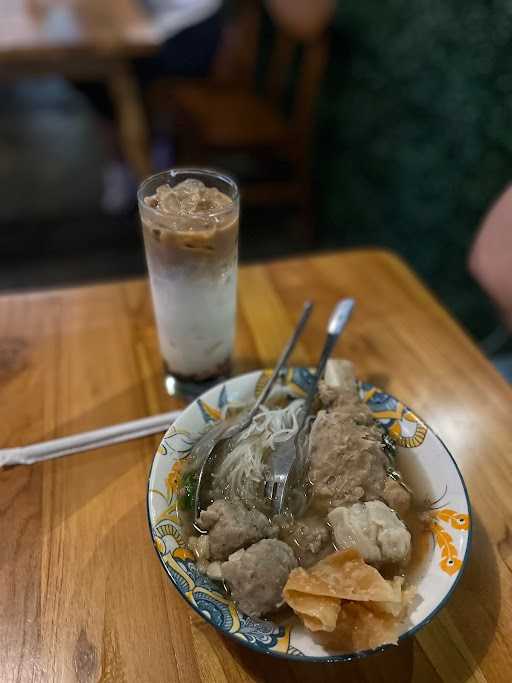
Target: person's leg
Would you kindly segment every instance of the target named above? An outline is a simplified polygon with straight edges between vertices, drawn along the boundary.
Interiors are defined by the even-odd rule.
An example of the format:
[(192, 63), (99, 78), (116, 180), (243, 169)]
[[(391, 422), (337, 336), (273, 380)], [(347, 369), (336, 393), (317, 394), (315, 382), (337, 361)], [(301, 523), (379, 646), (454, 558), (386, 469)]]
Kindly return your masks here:
[(131, 169), (125, 162), (122, 152), (118, 130), (118, 122), (110, 90), (106, 82), (86, 81), (72, 81), (72, 85), (80, 94), (84, 96), (96, 117), (98, 133), (101, 137), (105, 160), (101, 170), (102, 184), (101, 207), (108, 214), (119, 214), (129, 210), (134, 203), (136, 184), (135, 176)]

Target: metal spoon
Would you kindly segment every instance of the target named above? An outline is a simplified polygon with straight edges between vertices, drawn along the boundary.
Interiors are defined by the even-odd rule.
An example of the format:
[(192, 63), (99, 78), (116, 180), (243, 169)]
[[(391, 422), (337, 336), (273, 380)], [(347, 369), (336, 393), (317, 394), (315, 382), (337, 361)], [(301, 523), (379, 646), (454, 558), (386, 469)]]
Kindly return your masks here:
[(202, 490), (206, 480), (213, 470), (217, 456), (221, 450), (220, 446), (227, 440), (232, 439), (248, 427), (252, 420), (268, 397), (280, 373), (285, 366), (302, 333), (313, 308), (313, 302), (306, 302), (301, 316), (273, 371), (272, 376), (250, 411), (241, 418), (234, 421), (223, 421), (216, 425), (203, 436), (194, 447), (191, 454), (192, 462), (201, 463), (198, 473), (194, 502), (194, 526), (199, 532), (205, 533), (198, 524), (199, 516), (203, 508), (202, 499)]
[(314, 378), (306, 397), (297, 432), (294, 438), (280, 444), (272, 454), (271, 465), (272, 473), (271, 477), (265, 484), (265, 497), (270, 500), (275, 514), (282, 514), (287, 496), (288, 480), (293, 469), (295, 479), (299, 481), (304, 477), (307, 468), (306, 455), (301, 443), (303, 432), (307, 426), (317, 392), (318, 384), (324, 373), (327, 362), (341, 333), (348, 322), (355, 304), (354, 299), (344, 299), (337, 304), (328, 322), (326, 340), (319, 360)]

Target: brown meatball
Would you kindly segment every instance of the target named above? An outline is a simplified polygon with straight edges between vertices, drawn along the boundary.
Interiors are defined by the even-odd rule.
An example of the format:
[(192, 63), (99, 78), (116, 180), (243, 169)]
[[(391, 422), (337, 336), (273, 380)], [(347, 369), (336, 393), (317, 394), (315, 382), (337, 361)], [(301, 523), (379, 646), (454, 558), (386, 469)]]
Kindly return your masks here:
[(217, 500), (206, 509), (201, 512), (199, 519), (201, 527), (208, 531), (210, 556), (211, 560), (226, 560), (230, 554), (239, 549), (246, 547), (263, 538), (274, 538), (277, 534), (277, 530), (265, 515), (256, 510), (249, 510), (240, 503), (235, 503), (222, 500)]
[(410, 494), (395, 481), (389, 478), (387, 473), (388, 461), (383, 449), (382, 441), (383, 431), (375, 421), (368, 406), (358, 397), (350, 363), (339, 364), (335, 385), (321, 385), (320, 396), (327, 409), (319, 411), (311, 429), (310, 438), (310, 457), (309, 478), (314, 486), (312, 508), (323, 515), (333, 508), (358, 502), (382, 499), (402, 516), (410, 504)]
[(314, 486), (314, 509), (325, 512), (334, 507), (359, 501), (378, 498), (384, 487), (387, 461), (381, 446), (380, 432), (377, 427), (356, 423), (351, 417), (347, 417), (344, 410), (334, 409), (328, 412), (320, 411), (312, 427), (310, 439), (310, 462), (309, 477)]
[(246, 550), (240, 550), (230, 556), (229, 561), (222, 564), (222, 573), (223, 577), (230, 587), (233, 598), (243, 612), (253, 617), (258, 617), (275, 610), (283, 603), (282, 592), (291, 570), (297, 566), (297, 562), (291, 548), (281, 541), (272, 539), (264, 539), (252, 545)]
[(294, 522), (288, 526), (283, 526), (280, 536), (281, 539), (290, 546), (296, 557), (299, 565), (307, 568), (311, 566), (324, 556), (333, 550), (330, 531), (325, 518), (313, 514), (309, 514), (304, 517)]

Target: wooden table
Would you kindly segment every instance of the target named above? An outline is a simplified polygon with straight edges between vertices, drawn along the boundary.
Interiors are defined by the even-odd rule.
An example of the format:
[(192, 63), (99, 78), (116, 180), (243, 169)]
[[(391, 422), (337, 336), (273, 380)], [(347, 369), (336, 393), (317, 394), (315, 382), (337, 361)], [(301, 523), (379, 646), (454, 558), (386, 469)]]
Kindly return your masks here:
[[(473, 504), (474, 542), (470, 563), (448, 606), (421, 633), (385, 653), (355, 664), (304, 665), (264, 657), (224, 639), (187, 607), (171, 585), (153, 551), (146, 518), (146, 476), (159, 438), (150, 438), (30, 467), (15, 467), (0, 472), (0, 656), (3, 681), (184, 681), (309, 681), (314, 676), (323, 681), (508, 682), (512, 680), (512, 392), (460, 328), (400, 260), (386, 251), (355, 251), (241, 268), (237, 350), (237, 371), (273, 364), (307, 296), (318, 303), (294, 361), (298, 364), (316, 361), (322, 341), (325, 322), (332, 305), (340, 296), (354, 296), (359, 304), (337, 352), (356, 362), (360, 375), (388, 388), (415, 407), (444, 439), (463, 470)], [(124, 283), (0, 297), (0, 446), (15, 446), (170, 409), (178, 404), (164, 393), (147, 282), (138, 280)]]
[(147, 125), (138, 87), (130, 68), (129, 59), (154, 52), (160, 43), (153, 24), (145, 12), (140, 0), (2, 0), (0, 4), (0, 80), (53, 73), (78, 80), (103, 80), (109, 88), (118, 119), (121, 141), (126, 158), (140, 177), (147, 175), (150, 171)]

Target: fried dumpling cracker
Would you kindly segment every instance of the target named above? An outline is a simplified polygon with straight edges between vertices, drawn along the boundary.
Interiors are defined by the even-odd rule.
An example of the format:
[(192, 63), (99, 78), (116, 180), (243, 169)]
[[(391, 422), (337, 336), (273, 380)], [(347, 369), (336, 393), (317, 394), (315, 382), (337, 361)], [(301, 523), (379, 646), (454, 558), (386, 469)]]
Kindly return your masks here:
[(338, 597), (335, 590), (332, 589), (326, 581), (316, 576), (310, 572), (300, 567), (291, 571), (283, 591), (283, 596), (288, 591), (293, 591), (316, 596), (325, 596), (334, 598)]
[(286, 590), (283, 594), (288, 604), (299, 617), (307, 629), (314, 631), (333, 631), (336, 627), (338, 614), (340, 610), (340, 602), (337, 598), (314, 595), (311, 595), (292, 590)]
[(397, 592), (400, 591), (400, 601), (386, 602), (387, 601), (377, 602), (370, 601), (365, 605), (370, 609), (376, 612), (393, 616), (399, 618), (403, 617), (407, 609), (412, 602), (416, 594), (416, 589), (412, 586), (403, 587), (403, 577), (395, 577), (393, 580), (394, 588)]
[(354, 550), (344, 550), (335, 552), (321, 560), (307, 571), (301, 568), (296, 569), (291, 572), (284, 590), (290, 589), (308, 594), (328, 596), (346, 600), (401, 603), (401, 586), (385, 580), (376, 569), (366, 564), (358, 552)]
[(398, 620), (390, 616), (369, 609), (365, 603), (345, 602), (341, 605), (335, 630), (329, 632), (325, 631), (315, 633), (315, 640), (326, 648), (348, 653), (375, 648), (387, 644), (397, 644), (399, 635)]
[(376, 569), (366, 564), (358, 552), (354, 550), (336, 551), (307, 570), (298, 567), (291, 572), (283, 591), (283, 597), (308, 629), (315, 632), (325, 646), (337, 650), (352, 651), (371, 648), (384, 644), (397, 642), (399, 618), (412, 594), (402, 591), (403, 578), (397, 577), (392, 581), (385, 580)]

